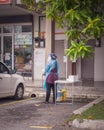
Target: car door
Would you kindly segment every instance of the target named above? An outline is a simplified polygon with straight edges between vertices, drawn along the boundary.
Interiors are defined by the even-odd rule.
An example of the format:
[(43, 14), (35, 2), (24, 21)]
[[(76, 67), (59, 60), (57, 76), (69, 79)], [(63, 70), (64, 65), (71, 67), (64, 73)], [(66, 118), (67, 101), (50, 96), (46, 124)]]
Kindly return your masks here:
[(0, 62), (0, 97), (3, 97), (11, 95), (10, 94), (11, 88), (12, 88), (11, 83), (11, 74), (9, 74), (9, 70), (4, 64)]

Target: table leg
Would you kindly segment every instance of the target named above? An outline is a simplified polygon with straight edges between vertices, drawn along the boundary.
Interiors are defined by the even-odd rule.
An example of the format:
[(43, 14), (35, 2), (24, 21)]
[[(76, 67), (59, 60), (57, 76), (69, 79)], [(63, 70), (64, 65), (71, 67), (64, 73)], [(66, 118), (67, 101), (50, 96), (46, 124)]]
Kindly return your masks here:
[(72, 103), (73, 105), (74, 97), (74, 89), (73, 91), (74, 87), (74, 83), (72, 83)]
[(57, 89), (56, 91), (57, 87), (57, 83), (54, 83), (54, 87), (55, 93), (55, 106), (56, 104), (56, 93)]

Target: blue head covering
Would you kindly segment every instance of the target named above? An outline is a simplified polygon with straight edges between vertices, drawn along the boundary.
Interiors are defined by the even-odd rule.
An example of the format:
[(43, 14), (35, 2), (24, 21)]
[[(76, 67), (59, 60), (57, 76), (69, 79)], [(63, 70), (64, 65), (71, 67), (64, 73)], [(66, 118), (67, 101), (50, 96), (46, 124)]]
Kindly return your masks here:
[(54, 54), (56, 53), (51, 53), (50, 56), (52, 60), (56, 60), (57, 58), (58, 57)]

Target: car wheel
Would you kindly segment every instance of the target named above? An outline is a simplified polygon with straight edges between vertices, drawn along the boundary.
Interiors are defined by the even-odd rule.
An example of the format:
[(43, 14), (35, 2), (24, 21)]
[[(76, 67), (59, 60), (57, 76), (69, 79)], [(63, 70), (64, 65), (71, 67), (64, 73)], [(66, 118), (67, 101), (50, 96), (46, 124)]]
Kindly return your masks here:
[(14, 99), (18, 100), (23, 99), (24, 89), (22, 84), (19, 84), (17, 87), (14, 97)]

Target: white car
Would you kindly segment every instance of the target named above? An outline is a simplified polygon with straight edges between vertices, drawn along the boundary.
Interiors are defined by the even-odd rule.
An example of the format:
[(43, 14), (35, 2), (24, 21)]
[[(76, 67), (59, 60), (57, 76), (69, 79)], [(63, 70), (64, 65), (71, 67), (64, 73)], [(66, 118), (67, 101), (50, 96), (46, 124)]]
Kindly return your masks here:
[(0, 98), (8, 97), (12, 97), (12, 95), (15, 99), (19, 100), (23, 98), (24, 93), (25, 89), (25, 85), (23, 77), (17, 74), (8, 68), (4, 63), (0, 62)]

